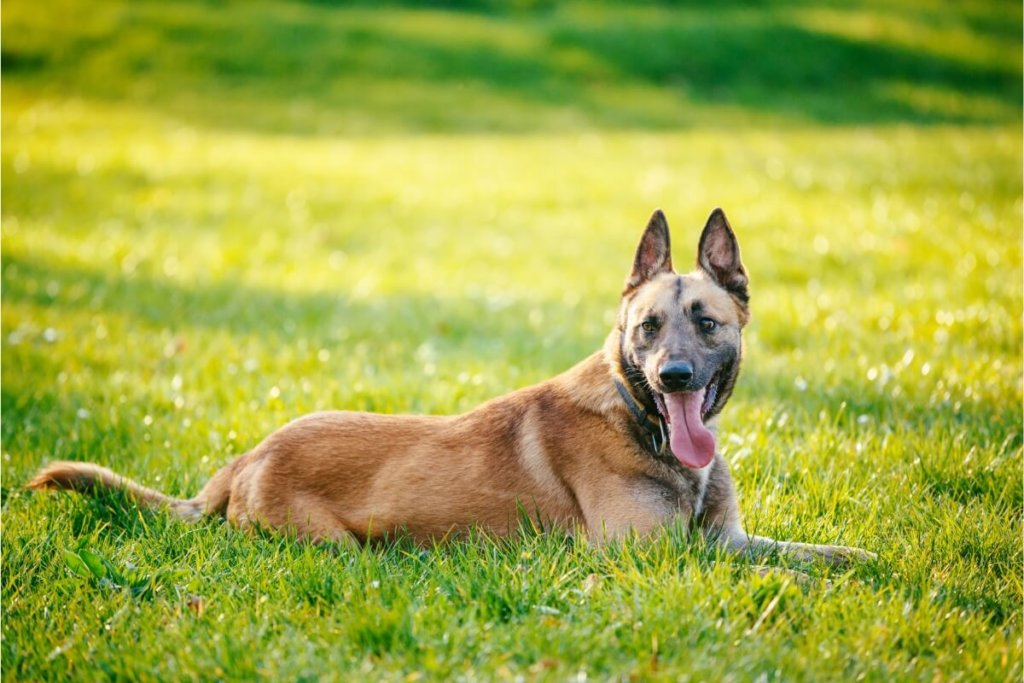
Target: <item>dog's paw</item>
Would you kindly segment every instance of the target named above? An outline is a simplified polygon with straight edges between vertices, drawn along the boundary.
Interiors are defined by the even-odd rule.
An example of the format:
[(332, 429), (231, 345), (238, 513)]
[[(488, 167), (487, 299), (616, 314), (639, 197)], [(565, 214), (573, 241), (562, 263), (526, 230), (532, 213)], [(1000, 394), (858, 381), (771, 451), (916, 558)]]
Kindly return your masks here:
[(839, 546), (818, 546), (817, 549), (821, 557), (834, 566), (848, 566), (855, 563), (863, 563), (877, 561), (878, 557), (876, 553), (853, 547)]

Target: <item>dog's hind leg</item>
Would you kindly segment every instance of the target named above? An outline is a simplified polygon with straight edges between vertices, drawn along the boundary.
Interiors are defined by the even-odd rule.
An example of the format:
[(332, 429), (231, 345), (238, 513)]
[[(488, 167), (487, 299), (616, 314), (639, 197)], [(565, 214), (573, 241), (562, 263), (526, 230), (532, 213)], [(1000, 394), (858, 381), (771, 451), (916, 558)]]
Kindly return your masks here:
[(282, 529), (309, 543), (345, 546), (359, 546), (358, 540), (345, 526), (339, 519), (326, 508), (322, 502), (312, 501), (294, 501), (291, 520), (283, 525)]
[(351, 532), (333, 520), (322, 519), (311, 515), (299, 522), (291, 520), (285, 521), (269, 520), (256, 515), (229, 509), (226, 516), (228, 521), (240, 530), (251, 533), (261, 530), (271, 530), (299, 541), (315, 545), (356, 548), (361, 545), (359, 539)]
[(216, 511), (224, 515), (228, 522), (243, 530), (275, 530), (302, 541), (319, 544), (359, 545), (356, 537), (323, 497), (294, 489), (287, 480), (268, 475), (265, 458), (252, 458), (248, 460), (239, 460), (234, 472), (226, 472), (233, 464), (217, 473), (200, 494), (206, 501), (210, 512)]

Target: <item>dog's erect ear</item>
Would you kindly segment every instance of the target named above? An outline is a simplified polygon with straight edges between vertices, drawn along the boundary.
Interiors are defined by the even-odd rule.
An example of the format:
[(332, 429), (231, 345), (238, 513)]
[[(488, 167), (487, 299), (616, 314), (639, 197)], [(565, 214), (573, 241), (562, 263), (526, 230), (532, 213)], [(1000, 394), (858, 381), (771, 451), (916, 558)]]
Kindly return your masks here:
[(697, 266), (711, 276), (716, 283), (740, 300), (745, 303), (749, 300), (748, 287), (748, 277), (741, 260), (738, 242), (722, 209), (716, 208), (711, 214), (703, 230), (699, 243)]
[(665, 216), (661, 210), (657, 208), (651, 217), (637, 249), (632, 271), (626, 282), (626, 291), (634, 289), (661, 272), (672, 272), (669, 229)]

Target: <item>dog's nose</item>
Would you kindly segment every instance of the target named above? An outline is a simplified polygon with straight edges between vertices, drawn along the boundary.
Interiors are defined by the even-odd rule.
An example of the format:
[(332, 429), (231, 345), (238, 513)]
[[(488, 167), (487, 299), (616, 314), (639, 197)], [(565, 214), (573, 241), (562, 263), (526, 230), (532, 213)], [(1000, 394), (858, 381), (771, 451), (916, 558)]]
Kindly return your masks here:
[(671, 391), (685, 389), (692, 379), (694, 374), (692, 365), (684, 361), (671, 361), (664, 364), (659, 371), (659, 377), (665, 388)]

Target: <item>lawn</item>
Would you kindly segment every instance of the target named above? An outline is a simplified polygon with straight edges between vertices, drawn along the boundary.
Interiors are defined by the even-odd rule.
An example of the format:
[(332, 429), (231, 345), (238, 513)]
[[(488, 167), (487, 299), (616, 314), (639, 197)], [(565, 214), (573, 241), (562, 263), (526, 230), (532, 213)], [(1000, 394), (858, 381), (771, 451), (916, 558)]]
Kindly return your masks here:
[[(809, 680), (1021, 680), (1024, 589), (1022, 457), (1022, 273), (1021, 6), (1006, 2), (859, 2), (659, 3), (450, 2), (431, 5), (309, 2), (10, 2), (2, 18), (2, 637), (0, 662), (5, 680)], [(507, 541), (482, 538), (422, 550), (404, 542), (355, 550), (311, 547), (271, 535), (246, 535), (212, 519), (193, 526), (137, 510), (124, 500), (29, 494), (21, 486), (48, 459), (98, 461), (169, 493), (191, 496), (215, 470), (293, 417), (322, 408), (449, 414), (558, 373), (597, 348), (609, 329), (639, 234), (656, 205), (669, 215), (677, 266), (692, 263), (702, 222), (714, 206), (726, 208), (751, 277), (753, 315), (741, 381), (720, 422), (718, 443), (730, 463), (749, 529), (774, 537), (876, 550), (880, 560), (845, 571), (803, 564), (806, 581), (780, 571), (761, 576), (680, 528), (603, 550), (531, 529)]]

